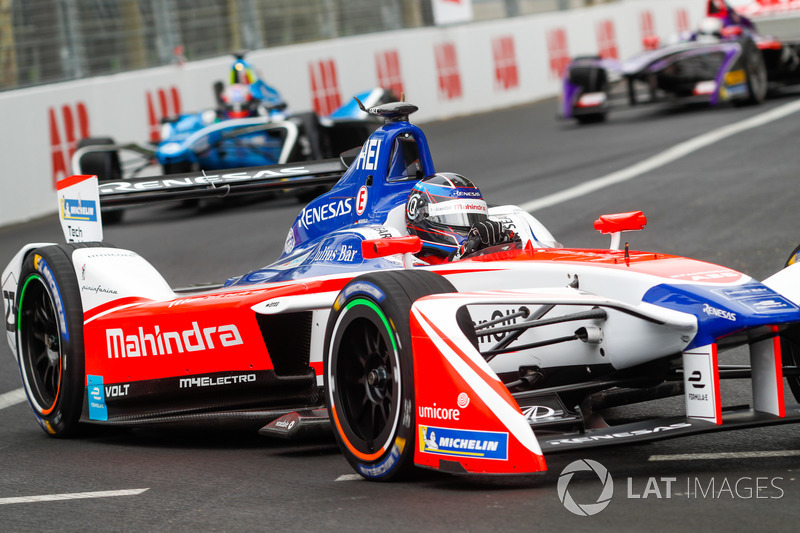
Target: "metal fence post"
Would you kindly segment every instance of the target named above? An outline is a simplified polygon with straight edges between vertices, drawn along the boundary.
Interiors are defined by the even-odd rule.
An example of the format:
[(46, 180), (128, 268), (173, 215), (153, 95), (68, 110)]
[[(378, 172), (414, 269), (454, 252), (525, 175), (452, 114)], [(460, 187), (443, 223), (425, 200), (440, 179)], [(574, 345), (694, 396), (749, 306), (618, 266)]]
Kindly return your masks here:
[(165, 65), (170, 64), (174, 61), (176, 47), (181, 43), (180, 30), (175, 17), (176, 9), (173, 0), (151, 0), (154, 21), (155, 25), (156, 43), (156, 48), (160, 63)]
[(59, 32), (61, 48), (60, 49), (60, 54), (62, 65), (62, 70), (66, 79), (74, 79), (83, 77), (86, 71), (85, 59), (83, 55), (83, 44), (79, 18), (76, 4), (76, 0), (60, 0), (58, 4), (58, 8), (60, 16)]

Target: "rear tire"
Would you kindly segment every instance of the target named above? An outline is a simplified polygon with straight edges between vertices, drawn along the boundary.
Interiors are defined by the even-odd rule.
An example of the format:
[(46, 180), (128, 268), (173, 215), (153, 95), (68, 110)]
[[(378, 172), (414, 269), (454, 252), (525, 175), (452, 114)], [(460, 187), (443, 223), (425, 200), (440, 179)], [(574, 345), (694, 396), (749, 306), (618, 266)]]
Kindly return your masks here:
[[(577, 66), (570, 69), (569, 76), (570, 83), (578, 86), (583, 90), (578, 94), (603, 92), (608, 97), (609, 89), (608, 74), (605, 68), (597, 66)], [(577, 122), (582, 125), (605, 122), (607, 115), (607, 110), (598, 111), (593, 113), (579, 114), (574, 113), (576, 102), (572, 102), (573, 108), (573, 115)], [(599, 60), (599, 58), (593, 57), (585, 57), (581, 58), (577, 58), (573, 61), (577, 61), (580, 59)]]
[(346, 459), (360, 475), (369, 480), (386, 481), (399, 479), (412, 473), (415, 444), (415, 416), (413, 359), (409, 323), (409, 312), (414, 301), (429, 294), (456, 292), (452, 284), (443, 277), (428, 271), (399, 270), (366, 274), (351, 281), (339, 294), (327, 325), (324, 355), (324, 379), (329, 414), (337, 441)]
[(605, 121), (607, 117), (607, 112), (602, 112), (600, 113), (596, 113), (580, 115), (576, 115), (575, 118), (581, 125), (601, 123)]
[[(86, 154), (81, 157), (81, 170), (84, 174), (97, 176), (99, 181), (116, 181), (122, 179), (122, 172), (119, 157), (117, 151), (108, 151), (106, 152), (91, 152)], [(114, 140), (109, 137), (97, 137), (93, 138), (87, 138), (79, 140), (77, 146), (78, 149), (88, 146), (106, 146), (115, 144)], [(101, 214), (103, 222), (110, 225), (120, 223), (123, 217), (124, 211), (120, 209), (112, 210), (101, 209)]]
[(84, 363), (83, 318), (80, 291), (70, 255), (75, 246), (71, 245), (41, 247), (29, 254), (22, 266), (17, 296), (17, 333), (20, 371), (25, 392), (39, 424), (52, 437), (64, 437), (73, 434), (77, 429), (82, 410), (84, 391)]

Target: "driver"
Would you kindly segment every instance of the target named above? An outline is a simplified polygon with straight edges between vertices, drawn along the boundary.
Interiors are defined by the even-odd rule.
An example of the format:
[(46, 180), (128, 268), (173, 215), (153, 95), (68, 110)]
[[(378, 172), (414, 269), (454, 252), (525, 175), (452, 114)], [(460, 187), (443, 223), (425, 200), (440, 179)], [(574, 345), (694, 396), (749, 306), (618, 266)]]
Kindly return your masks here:
[(254, 115), (258, 102), (254, 99), (249, 86), (242, 84), (234, 84), (225, 88), (221, 96), (221, 99), (224, 106), (223, 112), (227, 118), (246, 118)]
[(721, 38), (724, 25), (723, 21), (721, 19), (713, 17), (707, 17), (702, 20), (698, 29), (695, 35), (695, 40), (703, 42), (716, 42)]
[(437, 173), (419, 180), (410, 193), (406, 205), (406, 227), (409, 234), (418, 236), (422, 242), (422, 250), (416, 255), (430, 265), (459, 259), (468, 254), (487, 247), (513, 241), (514, 234), (503, 227), (502, 223), (488, 219), (488, 208), (479, 189), (468, 179), (460, 175), (452, 173)]

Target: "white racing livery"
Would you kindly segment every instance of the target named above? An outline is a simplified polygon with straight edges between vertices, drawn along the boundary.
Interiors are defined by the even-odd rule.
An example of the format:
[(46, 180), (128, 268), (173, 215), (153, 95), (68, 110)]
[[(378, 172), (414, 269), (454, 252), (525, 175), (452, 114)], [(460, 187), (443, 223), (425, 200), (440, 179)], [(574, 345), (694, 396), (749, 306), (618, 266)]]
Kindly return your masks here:
[[(59, 190), (68, 244), (28, 244), (13, 258), (2, 274), (6, 333), (37, 421), (52, 436), (74, 435), (84, 424), (135, 425), (228, 418), (259, 422), (263, 434), (295, 439), (310, 431), (333, 431), (347, 460), (365, 479), (394, 480), (421, 467), (456, 473), (530, 473), (546, 470), (546, 454), (579, 448), (800, 421), (800, 406), (784, 402), (784, 384), (800, 398), (800, 276), (793, 252), (786, 268), (761, 283), (727, 267), (659, 253), (619, 249), (620, 232), (644, 229), (646, 220), (640, 212), (601, 216), (594, 226), (613, 240), (608, 250), (563, 249), (536, 219), (514, 207), (489, 208), (489, 217), (513, 227), (518, 239), (433, 266), (412, 257), (420, 249), (419, 237), (406, 235), (398, 214), (416, 181), (435, 172), (423, 132), (407, 120), (415, 106), (397, 102), (369, 110), (388, 121), (374, 133), (370, 169), (350, 164), (330, 192), (319, 197), (298, 215), (279, 260), (261, 269), (231, 278), (216, 287), (175, 289), (139, 254), (80, 238), (101, 235), (101, 220), (70, 220), (96, 213), (99, 202), (83, 189), (92, 178), (74, 177)], [(604, 409), (677, 395), (685, 396), (685, 411), (672, 417), (621, 423), (603, 420)], [(149, 178), (147, 190), (100, 188), (100, 203), (135, 203), (167, 197), (158, 178)], [(721, 379), (751, 379), (754, 396), (749, 406), (728, 407), (720, 390)], [(310, 222), (305, 214), (336, 202), (350, 204), (348, 212)], [(725, 351), (738, 346), (749, 347), (750, 365), (727, 365)], [(179, 192), (183, 197), (209, 194), (213, 184), (194, 182)], [(238, 183), (244, 188), (275, 183), (252, 170)], [(313, 165), (304, 174), (314, 180)]]

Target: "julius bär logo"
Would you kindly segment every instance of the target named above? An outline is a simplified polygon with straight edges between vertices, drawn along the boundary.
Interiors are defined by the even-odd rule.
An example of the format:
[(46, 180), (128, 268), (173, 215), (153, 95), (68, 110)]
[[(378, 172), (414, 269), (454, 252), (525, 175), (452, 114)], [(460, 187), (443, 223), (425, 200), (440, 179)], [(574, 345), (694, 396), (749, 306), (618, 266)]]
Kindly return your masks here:
[[(607, 507), (613, 495), (614, 486), (610, 473), (603, 465), (596, 461), (588, 459), (581, 459), (568, 464), (561, 473), (557, 485), (558, 497), (568, 511), (580, 516), (591, 516), (599, 513)], [(602, 490), (596, 501), (589, 503), (576, 503), (569, 491), (569, 485), (576, 472), (593, 472), (599, 479), (602, 485)]]

